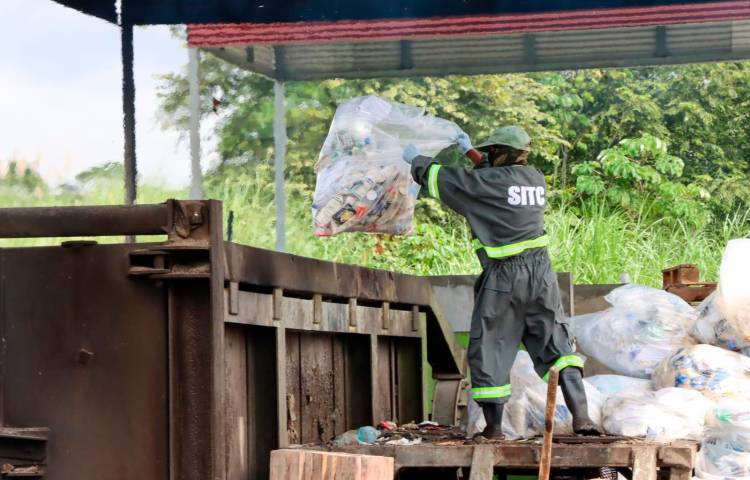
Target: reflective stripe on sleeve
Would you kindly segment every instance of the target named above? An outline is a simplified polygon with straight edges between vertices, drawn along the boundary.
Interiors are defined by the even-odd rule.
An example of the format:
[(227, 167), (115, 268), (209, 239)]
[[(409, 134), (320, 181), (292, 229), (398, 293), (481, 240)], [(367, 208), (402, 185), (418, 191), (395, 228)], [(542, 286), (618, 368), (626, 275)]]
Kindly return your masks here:
[(427, 182), (428, 186), (428, 192), (430, 196), (436, 199), (440, 200), (440, 196), (438, 186), (438, 173), (442, 165), (436, 164), (432, 164), (429, 169)]
[(511, 387), (510, 383), (505, 385), (492, 387), (479, 387), (471, 389), (472, 398), (477, 399), (499, 398), (508, 397), (511, 395)]
[[(559, 372), (568, 367), (575, 367), (583, 369), (584, 367), (584, 363), (583, 359), (579, 356), (574, 354), (560, 356), (551, 367), (557, 368)], [(544, 382), (548, 381), (549, 372), (543, 377)]]

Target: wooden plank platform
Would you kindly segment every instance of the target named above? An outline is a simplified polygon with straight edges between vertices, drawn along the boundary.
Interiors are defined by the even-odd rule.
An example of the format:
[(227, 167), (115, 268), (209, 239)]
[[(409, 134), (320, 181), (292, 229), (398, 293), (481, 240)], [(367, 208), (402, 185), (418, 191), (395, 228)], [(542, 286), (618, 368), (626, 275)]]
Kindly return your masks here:
[[(568, 469), (605, 467), (632, 467), (634, 480), (656, 480), (658, 470), (666, 470), (670, 480), (684, 480), (690, 477), (697, 450), (697, 442), (679, 441), (668, 444), (655, 443), (642, 440), (603, 437), (586, 441), (580, 437), (561, 438), (553, 444), (552, 467)], [(481, 459), (482, 471), (497, 468), (520, 469), (538, 469), (541, 453), (541, 443), (537, 440), (530, 441), (502, 442), (481, 445), (463, 444), (425, 444), (409, 446), (381, 445), (358, 445), (332, 449), (341, 452), (392, 457), (395, 463), (395, 471), (406, 468), (438, 468), (471, 467), (474, 460)], [(305, 446), (299, 448), (314, 449), (325, 448)]]

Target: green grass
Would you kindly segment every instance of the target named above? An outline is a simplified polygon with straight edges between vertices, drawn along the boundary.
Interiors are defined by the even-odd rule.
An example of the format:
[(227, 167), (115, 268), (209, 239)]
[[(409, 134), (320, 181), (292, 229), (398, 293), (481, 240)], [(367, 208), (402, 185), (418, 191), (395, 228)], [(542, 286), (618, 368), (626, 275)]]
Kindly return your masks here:
[[(700, 230), (681, 222), (630, 217), (622, 212), (611, 213), (596, 205), (592, 205), (582, 211), (566, 206), (549, 209), (547, 217), (547, 229), (552, 238), (550, 250), (556, 270), (572, 272), (576, 283), (617, 283), (622, 273), (627, 273), (634, 282), (660, 287), (662, 268), (683, 263), (697, 263), (705, 280), (716, 280), (723, 247), (729, 239), (748, 235), (750, 227), (750, 212), (742, 212)], [(434, 215), (419, 214), (415, 235), (407, 237), (385, 237), (360, 234), (345, 234), (330, 238), (317, 238), (312, 235), (309, 199), (292, 186), (287, 206), (287, 251), (294, 254), (415, 274), (476, 274), (481, 269), (469, 245), (468, 232), (462, 221), (444, 215), (430, 222), (425, 219)], [(273, 248), (275, 243), (275, 208), (273, 200), (273, 186), (257, 179), (228, 179), (208, 186), (208, 197), (223, 200), (225, 220), (230, 210), (234, 212), (234, 241), (264, 248)], [(121, 183), (110, 180), (99, 180), (75, 194), (47, 193), (28, 194), (0, 187), (0, 204), (4, 207), (99, 204), (120, 204), (123, 198)], [(185, 198), (186, 191), (145, 184), (139, 187), (139, 203), (157, 203), (169, 198)], [(57, 244), (64, 239), (34, 239), (30, 240), (1, 240), (0, 246), (43, 245)], [(98, 238), (100, 242), (122, 241), (114, 238)], [(434, 209), (434, 205), (428, 202), (423, 205)]]

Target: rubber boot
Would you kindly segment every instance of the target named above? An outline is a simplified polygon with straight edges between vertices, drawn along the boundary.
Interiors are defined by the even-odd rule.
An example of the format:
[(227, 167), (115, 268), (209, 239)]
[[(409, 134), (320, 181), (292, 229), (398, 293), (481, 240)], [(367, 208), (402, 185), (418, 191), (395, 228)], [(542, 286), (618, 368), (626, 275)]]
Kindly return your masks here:
[(576, 434), (591, 436), (601, 435), (602, 433), (589, 417), (586, 395), (581, 370), (574, 367), (569, 367), (562, 370), (559, 375), (559, 383), (562, 390), (566, 405), (571, 412), (573, 417), (573, 429)]
[(483, 432), (482, 431), (481, 436), (488, 440), (503, 440), (502, 428), (503, 404), (493, 403), (481, 403), (482, 408), (486, 423), (486, 426)]

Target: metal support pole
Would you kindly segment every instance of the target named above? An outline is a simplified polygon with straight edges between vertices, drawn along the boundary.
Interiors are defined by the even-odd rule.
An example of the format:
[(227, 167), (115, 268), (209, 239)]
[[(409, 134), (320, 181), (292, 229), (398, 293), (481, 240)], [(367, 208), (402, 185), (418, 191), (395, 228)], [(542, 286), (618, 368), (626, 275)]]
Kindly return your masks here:
[(132, 205), (136, 200), (136, 178), (137, 174), (136, 157), (135, 114), (135, 91), (133, 65), (133, 25), (123, 24), (121, 30), (122, 82), (122, 88), (124, 140), (125, 204)]
[(200, 103), (199, 66), (200, 57), (198, 48), (188, 48), (189, 57), (188, 68), (189, 91), (190, 137), (191, 171), (190, 199), (199, 200), (203, 198), (203, 182), (200, 158), (201, 154), (200, 143), (200, 118), (201, 114)]
[(284, 181), (284, 163), (286, 151), (287, 136), (286, 132), (285, 111), (285, 93), (284, 82), (277, 80), (274, 85), (275, 112), (274, 123), (274, 135), (275, 157), (274, 163), (275, 173), (276, 220), (276, 251), (285, 252), (286, 243), (285, 232), (285, 204)]

